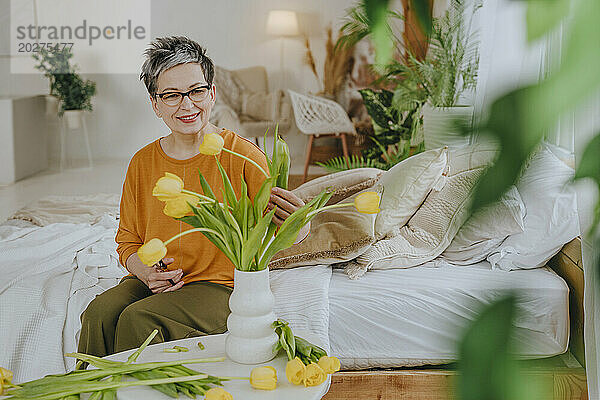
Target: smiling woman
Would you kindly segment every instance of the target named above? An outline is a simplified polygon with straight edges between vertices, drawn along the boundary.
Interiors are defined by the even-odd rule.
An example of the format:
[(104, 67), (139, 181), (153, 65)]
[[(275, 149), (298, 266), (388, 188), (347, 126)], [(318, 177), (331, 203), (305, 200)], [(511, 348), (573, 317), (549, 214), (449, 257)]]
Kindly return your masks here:
[[(78, 352), (101, 356), (137, 347), (157, 327), (159, 332), (152, 342), (158, 342), (224, 332), (229, 311), (228, 303), (233, 285), (234, 265), (219, 249), (201, 234), (181, 236), (170, 244), (157, 264), (146, 266), (136, 252), (143, 244), (153, 238), (165, 239), (176, 235), (186, 228), (182, 222), (174, 221), (169, 215), (174, 205), (169, 201), (163, 202), (152, 196), (152, 189), (159, 178), (173, 175), (179, 179), (168, 181), (197, 193), (204, 193), (197, 172), (201, 172), (219, 200), (223, 201), (222, 195), (223, 183), (215, 162), (216, 156), (228, 176), (245, 178), (248, 196), (253, 200), (265, 179), (264, 170), (268, 170), (265, 154), (251, 142), (226, 129), (215, 126), (209, 120), (216, 94), (213, 63), (199, 44), (185, 37), (157, 38), (145, 52), (146, 59), (140, 77), (148, 90), (150, 103), (155, 113), (171, 131), (169, 135), (155, 140), (138, 151), (130, 161), (121, 195), (119, 228), (115, 237), (120, 262), (131, 273), (116, 286), (96, 297), (82, 315), (82, 327)], [(271, 192), (270, 203), (278, 205), (273, 221), (278, 225), (305, 203), (287, 190)], [(244, 157), (237, 157), (224, 151), (215, 156), (201, 151), (201, 143), (212, 134), (218, 136), (226, 148)], [(233, 179), (233, 189), (238, 197), (241, 192), (241, 180)], [(308, 232), (305, 228), (298, 236), (304, 238)], [(174, 197), (173, 202), (182, 200)]]

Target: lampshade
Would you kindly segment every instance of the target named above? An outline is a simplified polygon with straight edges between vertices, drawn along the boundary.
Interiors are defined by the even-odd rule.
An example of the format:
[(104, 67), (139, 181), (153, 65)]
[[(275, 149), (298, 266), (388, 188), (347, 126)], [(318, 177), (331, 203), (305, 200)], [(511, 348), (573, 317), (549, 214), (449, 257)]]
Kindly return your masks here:
[(267, 33), (272, 35), (281, 36), (294, 36), (299, 34), (297, 17), (295, 12), (283, 10), (273, 10), (269, 12), (267, 22)]

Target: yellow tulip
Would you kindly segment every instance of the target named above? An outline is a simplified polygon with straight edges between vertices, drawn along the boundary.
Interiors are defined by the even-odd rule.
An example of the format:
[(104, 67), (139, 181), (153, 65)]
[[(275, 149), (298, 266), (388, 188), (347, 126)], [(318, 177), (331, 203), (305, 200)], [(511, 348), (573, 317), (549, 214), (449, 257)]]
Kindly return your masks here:
[(340, 370), (341, 365), (339, 359), (336, 357), (323, 356), (318, 360), (318, 365), (323, 369), (325, 373), (330, 374)]
[(275, 390), (277, 383), (277, 374), (275, 369), (271, 366), (263, 366), (261, 367), (256, 367), (251, 371), (250, 380), (252, 387), (262, 390)]
[(327, 375), (321, 367), (318, 364), (312, 363), (306, 366), (304, 381), (304, 387), (313, 386), (318, 386), (326, 380)]
[(199, 147), (200, 153), (207, 155), (216, 155), (220, 153), (224, 145), (224, 139), (219, 134), (215, 133), (209, 133), (205, 134), (202, 142)]
[(159, 238), (154, 238), (138, 248), (137, 253), (140, 259), (144, 264), (148, 266), (152, 266), (165, 257), (167, 253), (167, 249), (165, 245)]
[(375, 214), (380, 212), (379, 203), (380, 205), (380, 196), (377, 192), (369, 191), (360, 194), (356, 197), (354, 201), (354, 205), (357, 210), (362, 213), (369, 214)]
[(216, 387), (208, 390), (205, 394), (205, 400), (233, 400), (233, 398), (231, 394), (222, 388), (220, 387)]
[(197, 205), (200, 199), (196, 196), (187, 194), (182, 194), (176, 198), (171, 200), (167, 200), (163, 211), (165, 215), (175, 218), (180, 218), (192, 212), (192, 210), (188, 203), (188, 202)]
[(180, 196), (184, 186), (184, 183), (182, 179), (176, 175), (165, 171), (165, 176), (158, 179), (152, 191), (152, 195), (156, 197), (161, 201), (165, 201), (174, 199)]
[(5, 385), (11, 383), (13, 377), (13, 373), (9, 370), (0, 367), (0, 397), (3, 393)]
[(13, 377), (13, 373), (10, 370), (0, 367), (0, 381), (6, 381), (4, 382), (9, 383), (11, 382)]
[(304, 378), (306, 367), (302, 361), (297, 356), (295, 358), (287, 362), (286, 367), (286, 376), (289, 382), (293, 384), (298, 385), (302, 384)]

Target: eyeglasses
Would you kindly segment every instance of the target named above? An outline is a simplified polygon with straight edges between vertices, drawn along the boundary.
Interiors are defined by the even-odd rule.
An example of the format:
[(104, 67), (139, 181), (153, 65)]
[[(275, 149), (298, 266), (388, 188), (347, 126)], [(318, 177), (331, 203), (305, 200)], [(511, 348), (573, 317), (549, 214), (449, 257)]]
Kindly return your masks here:
[(184, 97), (187, 96), (193, 102), (200, 102), (205, 100), (210, 90), (210, 85), (205, 85), (193, 89), (189, 91), (185, 92), (177, 92), (173, 91), (155, 94), (161, 99), (163, 103), (169, 106), (178, 106), (182, 102)]

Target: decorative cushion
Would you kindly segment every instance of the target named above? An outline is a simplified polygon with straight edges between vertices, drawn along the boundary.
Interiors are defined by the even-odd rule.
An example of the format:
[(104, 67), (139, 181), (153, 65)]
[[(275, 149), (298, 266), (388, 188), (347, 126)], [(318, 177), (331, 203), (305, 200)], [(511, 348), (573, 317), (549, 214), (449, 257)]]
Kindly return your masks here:
[(485, 146), (470, 146), (448, 150), (448, 174), (444, 185), (433, 189), (420, 207), (404, 226), (397, 226), (383, 239), (376, 242), (352, 263), (346, 267), (346, 273), (352, 278), (357, 278), (370, 269), (409, 268), (434, 259), (446, 249), (468, 216), (468, 208), (472, 190), (485, 169), (492, 161), (496, 153), (496, 148)]
[(510, 236), (504, 241), (500, 247), (487, 257), (493, 268), (508, 270), (536, 268), (542, 266), (566, 244), (580, 234), (578, 217), (576, 192), (573, 187), (566, 185), (574, 175), (574, 170), (561, 161), (553, 152), (550, 147), (543, 144), (529, 160), (516, 184), (518, 190), (521, 195), (527, 211), (524, 221), (524, 231)]
[(279, 90), (270, 93), (248, 92), (244, 92), (242, 95), (242, 105), (241, 112), (245, 115), (257, 120), (276, 121), (280, 113), (279, 109), (283, 92)]
[[(328, 265), (350, 260), (362, 254), (374, 241), (374, 223), (376, 214), (364, 214), (357, 212), (353, 206), (321, 211), (311, 222), (311, 229), (309, 235), (301, 242), (281, 251), (276, 253), (269, 265), (269, 269), (280, 269), (308, 265), (323, 264)], [(344, 202), (353, 202), (358, 193), (347, 198)]]
[(246, 90), (245, 86), (235, 73), (219, 66), (215, 66), (214, 84), (215, 84), (217, 91), (217, 103), (220, 100), (233, 109), (236, 113), (240, 114), (242, 107), (242, 95)]
[(493, 251), (498, 248), (509, 235), (524, 231), (524, 219), (526, 212), (526, 208), (516, 187), (512, 186), (499, 201), (483, 208), (472, 215), (460, 229), (446, 250), (442, 253), (442, 257), (453, 264), (462, 265), (474, 264), (483, 260)]
[(375, 168), (357, 168), (334, 173), (308, 181), (292, 191), (294, 193), (306, 203), (311, 200), (325, 189), (334, 193), (327, 204), (334, 204), (360, 191), (374, 186), (378, 179), (385, 171)]
[(447, 148), (440, 148), (421, 153), (408, 158), (397, 164), (381, 176), (377, 183), (383, 187), (383, 195), (380, 207), (381, 211), (376, 218), (375, 230), (377, 239), (381, 239), (390, 233), (393, 229), (403, 226), (417, 210), (431, 189), (444, 183), (444, 175), (447, 165)]

